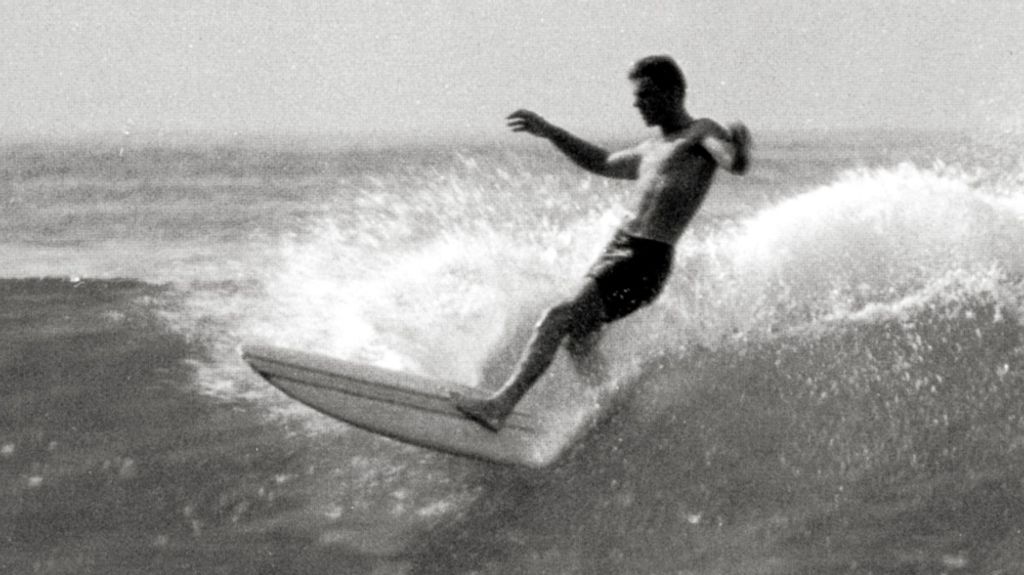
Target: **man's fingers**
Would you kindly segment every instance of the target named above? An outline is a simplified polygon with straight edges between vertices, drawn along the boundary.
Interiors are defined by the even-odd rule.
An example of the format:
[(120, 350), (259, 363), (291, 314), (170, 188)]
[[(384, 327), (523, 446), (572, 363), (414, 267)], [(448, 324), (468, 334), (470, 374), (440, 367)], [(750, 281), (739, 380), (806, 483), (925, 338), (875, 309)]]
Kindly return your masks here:
[(540, 135), (544, 129), (545, 121), (537, 114), (528, 110), (521, 109), (514, 112), (507, 117), (507, 125), (515, 132), (525, 132), (536, 135)]
[(542, 118), (537, 114), (528, 110), (521, 109), (514, 112), (507, 117), (507, 119), (512, 120), (518, 120), (526, 122), (537, 122)]
[(534, 129), (534, 127), (531, 123), (521, 120), (513, 120), (508, 122), (508, 126), (514, 131), (518, 132), (523, 131), (529, 131)]
[(750, 138), (750, 134), (748, 129), (743, 123), (737, 122), (729, 125), (730, 128), (731, 136), (734, 142), (745, 147), (749, 144)]

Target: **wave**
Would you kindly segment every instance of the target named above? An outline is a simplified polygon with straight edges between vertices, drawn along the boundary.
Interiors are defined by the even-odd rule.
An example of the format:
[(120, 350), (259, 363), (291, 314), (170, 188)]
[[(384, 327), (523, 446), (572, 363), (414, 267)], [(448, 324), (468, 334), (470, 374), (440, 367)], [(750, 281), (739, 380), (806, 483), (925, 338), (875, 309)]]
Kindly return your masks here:
[[(520, 543), (523, 549), (548, 548), (545, 537), (557, 539), (563, 554), (576, 553), (578, 569), (589, 572), (666, 572), (686, 563), (701, 572), (733, 572), (771, 560), (768, 572), (847, 572), (853, 564), (883, 573), (899, 565), (930, 571), (960, 565), (994, 571), (1019, 546), (1018, 519), (1005, 509), (1022, 509), (1018, 478), (1024, 467), (1024, 408), (1021, 306), (1024, 285), (994, 272), (986, 277), (955, 275), (891, 309), (826, 319), (775, 333), (729, 338), (714, 345), (662, 350), (636, 371), (630, 401), (610, 423), (600, 429), (559, 469), (516, 497), (501, 490), (509, 478), (495, 476), (487, 486), (508, 499), (474, 527), (482, 531), (499, 528), (536, 537)], [(522, 564), (536, 570), (544, 562)]]
[(677, 274), (687, 279), (672, 283), (675, 304), (715, 339), (733, 331), (745, 332), (772, 329), (869, 305), (895, 301), (954, 271), (974, 272), (995, 268), (1020, 275), (1024, 261), (1018, 248), (1024, 238), (1024, 219), (1019, 190), (993, 190), (976, 187), (973, 177), (951, 168), (920, 169), (910, 163), (890, 169), (848, 171), (835, 182), (785, 200), (712, 235), (684, 239)]
[[(140, 473), (154, 493), (173, 492), (159, 515), (197, 537), (200, 528), (233, 533), (289, 533), (340, 557), (398, 555), (426, 572), (467, 572), (491, 560), (509, 572), (670, 572), (685, 564), (700, 572), (826, 572), (959, 569), (998, 571), (1019, 546), (1019, 479), (1024, 463), (1021, 245), (1024, 211), (1019, 181), (937, 165), (851, 170), (827, 183), (732, 217), (705, 219), (683, 238), (670, 284), (658, 302), (608, 329), (603, 346), (632, 392), (614, 417), (549, 474), (538, 477), (461, 462), (349, 431), (325, 418), (297, 409), (248, 370), (237, 356), (238, 344), (259, 340), (482, 385), (508, 372), (539, 310), (571, 291), (622, 216), (615, 197), (591, 208), (572, 197), (588, 180), (517, 174), (480, 164), (458, 173), (422, 179), (410, 189), (403, 177), (371, 184), (359, 216), (342, 201), (294, 229), (262, 237), (244, 255), (209, 249), (198, 272), (195, 258), (160, 256), (172, 265), (148, 281), (56, 278), (0, 280), (4, 317), (23, 320), (27, 309), (49, 318), (28, 320), (47, 338), (48, 326), (68, 327), (66, 312), (84, 309), (72, 330), (116, 324), (120, 358), (109, 386), (132, 400), (117, 410), (161, 415), (167, 405), (183, 401), (196, 419), (189, 440), (179, 440), (178, 421), (166, 416), (152, 460), (111, 465), (120, 482)], [(148, 335), (143, 351), (177, 375), (158, 403), (134, 394), (139, 335)], [(76, 339), (77, 369), (85, 370), (115, 351), (89, 335)], [(547, 191), (531, 198), (508, 197), (481, 209), (481, 188), (510, 185), (516, 193), (546, 182)], [(100, 425), (113, 395), (92, 398), (76, 416), (76, 425)], [(554, 204), (558, 217), (542, 220), (536, 198)], [(146, 382), (160, 384), (171, 371), (154, 371)], [(283, 419), (282, 426), (264, 426), (264, 416)], [(375, 539), (357, 535), (360, 520)], [(210, 402), (194, 389), (228, 402)], [(64, 386), (56, 365), (53, 386)]]
[[(519, 214), (522, 201), (516, 192), (481, 212), (481, 188), (517, 180), (495, 167), (471, 167), (485, 173), (472, 178), (444, 175), (387, 199), (355, 220), (348, 205), (339, 205), (299, 234), (288, 234), (260, 246), (260, 255), (247, 256), (246, 278), (260, 286), (225, 301), (199, 293), (192, 318), (222, 318), (221, 328), (242, 340), (259, 339), (469, 382), (476, 381), (489, 354), (546, 305), (570, 293), (623, 215), (616, 202), (584, 208), (571, 196), (549, 191), (544, 201), (561, 205), (562, 217), (546, 221)], [(629, 334), (615, 353), (635, 365), (662, 351), (770, 334), (892, 306), (941, 286), (951, 276), (1020, 275), (1024, 261), (1017, 247), (1024, 241), (1024, 204), (1020, 190), (944, 165), (922, 168), (904, 163), (894, 168), (851, 170), (830, 183), (772, 204), (747, 217), (703, 223), (683, 237), (677, 253), (676, 270), (660, 301), (616, 329)], [(425, 210), (435, 214), (426, 224), (420, 214)]]
[(30, 294), (44, 296), (51, 294), (57, 294), (72, 290), (89, 293), (98, 293), (106, 291), (157, 290), (165, 286), (150, 283), (134, 278), (93, 278), (46, 276), (36, 277), (6, 278), (0, 278), (0, 287), (5, 293), (16, 294)]
[[(1000, 570), (1019, 558), (1019, 474), (1024, 471), (1024, 289), (1016, 244), (1024, 230), (1016, 189), (986, 187), (956, 170), (903, 165), (891, 170), (851, 171), (834, 183), (781, 202), (748, 219), (686, 239), (671, 288), (657, 304), (614, 327), (608, 337), (621, 361), (634, 362), (629, 403), (550, 476), (525, 482), (532, 488), (514, 492), (507, 475), (497, 473), (484, 482), (499, 502), (475, 506), (482, 516), (444, 535), (433, 534), (432, 552), (474, 543), (480, 551), (463, 560), (467, 566), (502, 549), (549, 550), (509, 564), (528, 570), (580, 570), (588, 572), (667, 572), (688, 564), (700, 572), (766, 571)], [(497, 530), (518, 536), (484, 538), (470, 534)]]

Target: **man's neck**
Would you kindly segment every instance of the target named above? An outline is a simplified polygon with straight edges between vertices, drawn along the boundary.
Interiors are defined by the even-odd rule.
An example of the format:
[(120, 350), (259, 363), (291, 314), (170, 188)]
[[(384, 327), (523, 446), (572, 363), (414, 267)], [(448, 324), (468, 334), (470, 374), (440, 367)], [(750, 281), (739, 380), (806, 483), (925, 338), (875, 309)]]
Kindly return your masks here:
[(686, 130), (695, 121), (684, 108), (672, 119), (661, 124), (660, 128), (665, 137), (676, 135)]

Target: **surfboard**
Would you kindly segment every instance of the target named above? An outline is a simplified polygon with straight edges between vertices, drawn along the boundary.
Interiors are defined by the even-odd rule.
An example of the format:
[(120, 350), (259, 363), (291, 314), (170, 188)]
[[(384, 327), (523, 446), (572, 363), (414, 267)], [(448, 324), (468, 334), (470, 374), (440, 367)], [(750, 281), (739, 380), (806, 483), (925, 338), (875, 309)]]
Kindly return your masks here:
[(242, 358), (263, 378), (292, 398), (334, 418), (362, 429), (400, 441), (441, 452), (493, 462), (539, 469), (555, 463), (591, 426), (593, 418), (584, 417), (565, 425), (550, 425), (541, 415), (520, 411), (513, 412), (500, 432), (491, 432), (465, 416), (452, 406), (449, 395), (452, 390), (469, 390), (465, 385), (355, 363), (324, 355), (265, 345), (252, 345), (243, 347)]

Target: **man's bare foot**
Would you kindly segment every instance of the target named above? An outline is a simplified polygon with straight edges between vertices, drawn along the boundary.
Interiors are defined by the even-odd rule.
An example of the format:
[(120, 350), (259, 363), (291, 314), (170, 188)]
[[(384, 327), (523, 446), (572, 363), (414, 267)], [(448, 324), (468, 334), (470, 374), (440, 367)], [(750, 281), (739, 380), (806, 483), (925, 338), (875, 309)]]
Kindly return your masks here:
[(473, 397), (458, 391), (451, 391), (450, 397), (454, 405), (462, 414), (491, 431), (498, 432), (503, 426), (510, 412), (490, 399)]

